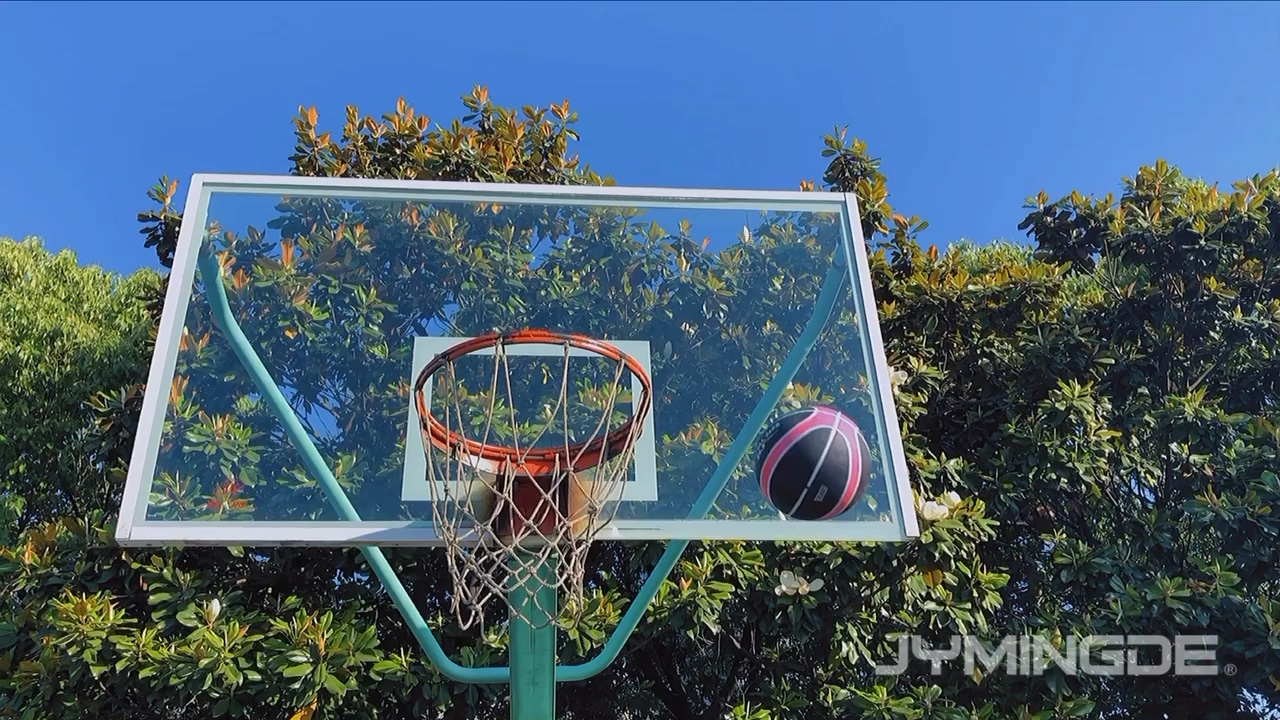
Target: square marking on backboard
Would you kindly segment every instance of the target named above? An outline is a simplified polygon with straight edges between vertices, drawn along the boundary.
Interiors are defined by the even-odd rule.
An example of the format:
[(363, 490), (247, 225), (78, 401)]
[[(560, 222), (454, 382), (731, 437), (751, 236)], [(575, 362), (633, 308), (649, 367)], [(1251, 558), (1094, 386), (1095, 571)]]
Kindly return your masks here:
[[(635, 445), (631, 466), (631, 476), (623, 483), (622, 502), (635, 501), (652, 502), (658, 500), (654, 414), (652, 409), (642, 422), (642, 432)], [(405, 502), (432, 502), (432, 497), (418, 411), (412, 392), (409, 398), (409, 406), (401, 499)], [(415, 382), (418, 374), (435, 356), (468, 339), (463, 337), (445, 337), (415, 337), (410, 382)], [(509, 357), (561, 357), (565, 349), (558, 345), (512, 345), (504, 350)], [(639, 340), (611, 340), (611, 344), (635, 358), (647, 372), (651, 371), (650, 342)], [(574, 348), (570, 350), (570, 358), (588, 358), (599, 357), (592, 353)], [(632, 377), (632, 397), (639, 397), (643, 387), (639, 379)], [(423, 388), (428, 403), (430, 403), (432, 384), (430, 378)]]

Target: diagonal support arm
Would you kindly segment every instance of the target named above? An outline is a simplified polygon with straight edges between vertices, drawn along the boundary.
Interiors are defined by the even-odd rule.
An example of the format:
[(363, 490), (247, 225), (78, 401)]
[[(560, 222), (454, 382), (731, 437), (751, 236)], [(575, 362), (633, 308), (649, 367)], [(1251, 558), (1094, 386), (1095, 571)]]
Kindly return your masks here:
[[(836, 260), (827, 272), (811, 317), (797, 341), (716, 468), (703, 491), (694, 503), (689, 514), (690, 519), (700, 519), (709, 512), (736, 467), (749, 450), (785, 391), (821, 335), (835, 308), (848, 274), (842, 253), (836, 252)], [(557, 667), (557, 682), (569, 682), (585, 680), (601, 672), (615, 660), (640, 621), (647, 608), (689, 544), (688, 538), (670, 541), (650, 574), (598, 655), (585, 663)]]
[[(317, 479), (342, 520), (355, 523), (362, 520), (232, 314), (216, 256), (202, 251), (199, 257), (199, 268), (213, 316), (273, 413), (278, 417), (288, 438), (300, 454), (308, 472)], [(849, 273), (842, 253), (836, 252), (836, 260), (828, 270), (811, 317), (797, 341), (691, 509), (690, 519), (704, 517), (747, 452), (829, 321)], [(430, 660), (446, 677), (464, 684), (505, 684), (511, 680), (510, 667), (466, 667), (448, 657), (380, 548), (365, 545), (359, 549)], [(671, 541), (598, 655), (585, 663), (556, 667), (556, 682), (582, 681), (600, 673), (616, 659), (690, 541), (686, 539)]]
[[(203, 281), (214, 318), (270, 408), (280, 421), (288, 438), (300, 454), (308, 472), (319, 482), (333, 507), (344, 521), (359, 523), (361, 519), (267, 369), (255, 351), (231, 312), (217, 257), (207, 252), (201, 252), (199, 258), (200, 276)], [(499, 684), (507, 682), (510, 676), (509, 668), (479, 668), (462, 666), (448, 657), (380, 548), (366, 546), (359, 548), (373, 572), (385, 589), (430, 660), (444, 675), (458, 682), (474, 684)]]

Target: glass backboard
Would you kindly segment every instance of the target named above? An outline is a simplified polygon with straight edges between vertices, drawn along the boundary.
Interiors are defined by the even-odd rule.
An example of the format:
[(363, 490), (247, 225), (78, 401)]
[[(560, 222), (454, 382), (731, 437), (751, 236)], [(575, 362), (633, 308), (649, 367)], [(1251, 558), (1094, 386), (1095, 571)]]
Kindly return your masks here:
[[(430, 358), (469, 337), (530, 327), (577, 333), (608, 341), (637, 359), (650, 376), (653, 394), (611, 521), (600, 540), (706, 539), (896, 541), (918, 534), (908, 477), (854, 197), (840, 193), (684, 190), (251, 176), (196, 175), (190, 187), (117, 531), (124, 545), (432, 545), (440, 542), (433, 525), (431, 484), (411, 385)], [(789, 520), (767, 501), (754, 471), (758, 430), (746, 422), (814, 404), (834, 405), (857, 423), (871, 448), (867, 490), (847, 513), (822, 522)], [(525, 346), (508, 359), (521, 388), (510, 410), (531, 423), (562, 391), (555, 373), (565, 360), (559, 347)], [(603, 379), (612, 366), (581, 352), (567, 359), (576, 392)], [(342, 490), (346, 512), (311, 470), (290, 429), (304, 434)], [(776, 402), (756, 411), (789, 354), (801, 343), (811, 348)], [(479, 356), (458, 362), (457, 370), (478, 388), (492, 364)], [(708, 510), (698, 511), (700, 498), (721, 464), (729, 474)], [(615, 411), (624, 416), (640, 385), (632, 376)], [(746, 427), (750, 451), (735, 462), (731, 451)], [(255, 379), (267, 376), (279, 393), (265, 392)], [(835, 302), (826, 318), (821, 297)]]

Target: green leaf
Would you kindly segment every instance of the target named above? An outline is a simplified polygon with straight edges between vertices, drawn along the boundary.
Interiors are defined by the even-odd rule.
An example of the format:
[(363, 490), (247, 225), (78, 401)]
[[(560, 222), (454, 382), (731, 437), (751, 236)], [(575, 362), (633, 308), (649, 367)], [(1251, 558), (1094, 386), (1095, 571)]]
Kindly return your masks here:
[(323, 683), (324, 687), (330, 692), (340, 696), (344, 694), (346, 690), (346, 685), (334, 675), (330, 674), (326, 674)]
[(1073, 701), (1072, 706), (1067, 712), (1067, 717), (1084, 717), (1089, 715), (1094, 711), (1095, 705), (1095, 701), (1085, 698), (1081, 698)]
[(1048, 671), (1044, 674), (1045, 681), (1051, 692), (1060, 696), (1067, 692), (1067, 688), (1065, 680), (1060, 670), (1055, 668)]

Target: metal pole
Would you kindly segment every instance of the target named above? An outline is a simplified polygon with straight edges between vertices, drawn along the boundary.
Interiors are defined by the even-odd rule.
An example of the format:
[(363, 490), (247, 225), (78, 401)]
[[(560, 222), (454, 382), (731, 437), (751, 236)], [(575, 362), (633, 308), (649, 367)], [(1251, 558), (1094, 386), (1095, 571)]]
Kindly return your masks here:
[(558, 598), (554, 557), (539, 557), (530, 552), (511, 559), (509, 643), (511, 720), (554, 720), (556, 710), (555, 697), (556, 675), (556, 628), (554, 622), (558, 615)]
[[(202, 252), (199, 258), (199, 268), (215, 321), (262, 394), (264, 400), (279, 420), (286, 435), (297, 450), (304, 465), (324, 490), (329, 501), (344, 522), (360, 522), (361, 518), (337, 481), (317, 448), (236, 320), (230, 308), (217, 258), (208, 252)], [(509, 669), (501, 667), (466, 667), (455, 662), (445, 653), (405, 587), (379, 547), (366, 546), (359, 549), (430, 660), (446, 676), (461, 683), (492, 684), (509, 682)]]
[[(447, 656), (380, 548), (367, 546), (360, 549), (374, 573), (378, 577), (431, 662), (446, 676), (458, 682), (480, 684), (511, 683), (514, 714), (517, 684), (514, 673), (517, 654), (527, 658), (550, 655), (555, 680), (573, 683), (591, 678), (606, 669), (618, 656), (649, 605), (690, 541), (673, 539), (598, 655), (587, 662), (554, 668), (555, 627), (536, 629), (511, 618), (511, 669), (500, 667), (464, 667)], [(360, 522), (360, 518), (232, 314), (221, 279), (220, 268), (215, 257), (203, 252), (198, 263), (215, 319), (278, 419), (312, 475), (316, 478), (343, 521)], [(835, 308), (849, 274), (842, 256), (838, 254), (836, 263), (829, 269), (809, 322), (691, 510), (690, 518), (703, 518), (727, 482), (733, 470), (761, 430), (784, 391), (819, 338)], [(544, 573), (555, 569), (539, 567), (534, 574), (539, 579), (511, 589), (512, 608), (524, 608), (530, 604)], [(516, 634), (530, 629), (525, 638), (531, 641), (549, 631), (551, 641), (539, 640), (532, 646), (516, 651)], [(546, 715), (520, 716), (520, 720), (546, 720), (554, 717), (554, 688), (550, 689)], [(547, 600), (538, 598), (543, 608), (557, 607), (554, 586)]]
[[(841, 254), (837, 253), (837, 260), (827, 272), (811, 317), (797, 341), (743, 425), (688, 514), (691, 519), (705, 517), (737, 466), (767, 422), (770, 414), (819, 338), (837, 307), (837, 302), (848, 279), (849, 272)], [(555, 676), (559, 682), (576, 682), (590, 678), (604, 670), (615, 660), (689, 543), (688, 539), (672, 539), (664, 552), (597, 656), (587, 662), (559, 667)]]
[[(539, 565), (534, 573), (536, 579), (510, 589), (513, 612), (510, 625), (511, 667), (465, 667), (448, 657), (380, 548), (367, 546), (360, 549), (429, 659), (444, 675), (458, 682), (480, 684), (511, 683), (512, 717), (521, 720), (554, 720), (554, 681), (573, 682), (589, 679), (606, 669), (618, 655), (690, 541), (673, 539), (596, 658), (579, 664), (555, 667), (555, 627), (534, 628), (514, 617), (524, 612), (538, 612), (533, 597), (545, 608), (557, 608), (555, 588), (544, 581), (555, 568)], [(360, 518), (232, 314), (222, 282), (220, 268), (214, 255), (201, 253), (199, 267), (214, 317), (308, 468), (344, 521), (359, 522)], [(765, 423), (791, 380), (818, 339), (835, 308), (848, 274), (842, 255), (829, 270), (807, 326), (689, 513), (691, 518), (703, 517), (728, 481), (729, 476)], [(552, 683), (534, 682), (545, 667), (551, 667)], [(517, 706), (542, 709), (543, 714), (516, 715)], [(551, 685), (534, 699), (524, 700), (529, 688), (538, 688)], [(524, 664), (519, 682), (515, 672), (518, 661)]]

